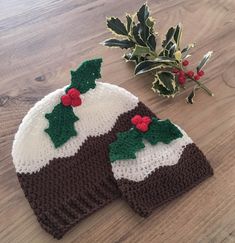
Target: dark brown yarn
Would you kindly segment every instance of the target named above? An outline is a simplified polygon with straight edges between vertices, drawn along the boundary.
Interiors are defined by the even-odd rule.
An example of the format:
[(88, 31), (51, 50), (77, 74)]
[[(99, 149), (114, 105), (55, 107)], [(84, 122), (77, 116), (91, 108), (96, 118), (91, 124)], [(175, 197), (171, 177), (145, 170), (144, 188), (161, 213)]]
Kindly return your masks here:
[(51, 160), (49, 164), (44, 167), (38, 172), (31, 174), (17, 174), (22, 188), (42, 227), (56, 238), (60, 239), (64, 234), (81, 220), (98, 209), (104, 206), (118, 197), (120, 197), (120, 193), (113, 175), (109, 161), (108, 149), (108, 145), (116, 139), (117, 132), (122, 132), (131, 128), (131, 118), (136, 114), (151, 116), (155, 116), (143, 103), (139, 102), (138, 106), (132, 110), (119, 116), (113, 129), (106, 134), (95, 137), (88, 137), (87, 139), (74, 156), (63, 158), (58, 158)]
[(213, 171), (206, 158), (203, 154), (195, 144), (188, 144), (185, 148), (178, 163), (172, 166), (161, 167), (149, 175), (145, 180), (140, 182), (136, 182), (125, 179), (118, 180), (118, 186), (122, 193), (123, 198), (127, 201), (131, 208), (135, 211), (141, 216), (145, 217), (151, 214), (152, 210), (157, 207), (161, 206), (162, 204), (166, 203), (179, 196), (190, 189), (195, 186), (208, 177), (213, 175)]

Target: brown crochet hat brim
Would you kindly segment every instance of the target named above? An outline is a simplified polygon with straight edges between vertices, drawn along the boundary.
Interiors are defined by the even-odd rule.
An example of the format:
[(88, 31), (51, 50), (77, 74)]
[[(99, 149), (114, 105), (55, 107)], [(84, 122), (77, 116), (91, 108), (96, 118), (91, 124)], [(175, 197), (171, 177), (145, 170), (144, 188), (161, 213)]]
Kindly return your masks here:
[(137, 107), (119, 116), (114, 127), (108, 133), (94, 137), (88, 137), (87, 139), (74, 156), (63, 158), (56, 158), (50, 161), (50, 163), (38, 171), (31, 174), (27, 173), (17, 173), (20, 183), (24, 192), (42, 227), (56, 238), (59, 239), (82, 219), (109, 203), (120, 196), (120, 191), (113, 176), (113, 174), (109, 160), (109, 144), (115, 140), (118, 132), (126, 131), (132, 127), (131, 119), (136, 113), (144, 115), (155, 116), (143, 103), (139, 102)]
[(143, 181), (137, 182), (124, 179), (117, 180), (120, 191), (121, 190), (123, 198), (127, 201), (131, 208), (141, 216), (146, 217), (151, 214), (154, 209), (170, 201), (177, 197), (186, 192), (201, 182), (205, 179), (213, 175), (213, 171), (211, 167), (206, 158), (196, 145), (193, 143), (187, 145), (184, 150), (177, 164), (171, 166), (167, 166), (161, 167), (157, 169), (146, 178)]

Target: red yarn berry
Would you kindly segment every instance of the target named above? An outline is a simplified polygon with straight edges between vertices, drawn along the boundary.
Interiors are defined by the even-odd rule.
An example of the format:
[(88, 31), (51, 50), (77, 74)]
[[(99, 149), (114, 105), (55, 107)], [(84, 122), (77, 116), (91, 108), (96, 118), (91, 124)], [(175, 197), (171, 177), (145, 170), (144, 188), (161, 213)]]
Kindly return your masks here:
[(203, 76), (204, 75), (204, 71), (202, 70), (201, 70), (196, 73), (200, 76)]
[(137, 129), (143, 132), (146, 132), (148, 129), (148, 125), (145, 123), (143, 122), (136, 125), (136, 127)]
[(148, 125), (149, 125), (150, 121), (151, 123), (151, 118), (147, 116), (145, 116), (142, 118), (142, 122)]
[(182, 62), (183, 66), (187, 66), (189, 63), (189, 61), (187, 60), (185, 60)]
[(189, 77), (193, 77), (194, 76), (194, 72), (190, 70), (190, 71), (187, 72), (187, 74)]
[(73, 107), (80, 106), (82, 103), (81, 98), (79, 97), (71, 100), (71, 104)]
[(64, 94), (61, 98), (61, 101), (64, 106), (70, 106), (72, 101), (69, 95), (67, 93), (65, 96)]
[(185, 76), (179, 76), (178, 79), (179, 84), (183, 85), (186, 81), (186, 80)]
[(173, 68), (172, 71), (172, 72), (176, 74), (180, 72), (179, 71), (177, 68)]
[(72, 88), (68, 90), (67, 94), (73, 99), (75, 99), (79, 97), (80, 95), (79, 89), (78, 91), (76, 88)]
[(136, 125), (142, 122), (142, 117), (139, 115), (135, 115), (131, 120), (132, 124)]
[(197, 75), (194, 75), (194, 78), (197, 82), (200, 78), (200, 77), (197, 73)]
[(185, 75), (184, 71), (180, 70), (182, 71), (179, 71), (179, 76), (185, 76)]

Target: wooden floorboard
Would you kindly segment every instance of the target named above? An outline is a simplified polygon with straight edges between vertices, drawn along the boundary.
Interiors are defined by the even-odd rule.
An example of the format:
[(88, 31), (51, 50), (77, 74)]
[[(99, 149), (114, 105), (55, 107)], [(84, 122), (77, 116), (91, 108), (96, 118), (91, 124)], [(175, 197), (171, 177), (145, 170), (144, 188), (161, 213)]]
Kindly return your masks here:
[(201, 91), (197, 92), (196, 103), (192, 106), (184, 103), (189, 88), (173, 100), (167, 100), (157, 96), (151, 90), (151, 77), (147, 75), (134, 77), (132, 65), (125, 63), (121, 58), (123, 52), (118, 49), (108, 49), (98, 43), (111, 36), (105, 26), (105, 17), (110, 15), (124, 17), (125, 12), (133, 12), (144, 2), (139, 0), (132, 1), (100, 0), (44, 0), (40, 1), (22, 0), (0, 0), (0, 169), (0, 242), (16, 243), (21, 242), (58, 242), (41, 229), (19, 185), (12, 162), (11, 149), (14, 135), (23, 117), (34, 104), (48, 93), (67, 84), (70, 77), (69, 69), (75, 69), (82, 60), (94, 57), (103, 57), (104, 61), (102, 73), (103, 81), (113, 83), (125, 88), (137, 95), (143, 101), (161, 118), (169, 118), (184, 128), (207, 156), (215, 172), (214, 176), (181, 197), (158, 209), (147, 219), (141, 218), (132, 212), (125, 202), (117, 200), (83, 221), (63, 238), (60, 242), (158, 242), (176, 243), (189, 242), (222, 243), (235, 242), (235, 79), (235, 0), (168, 0), (148, 1), (153, 15), (157, 20), (157, 27), (162, 38), (168, 27), (180, 22), (184, 25), (183, 43), (197, 42), (197, 46), (193, 52), (192, 64), (196, 64), (206, 51), (214, 50), (213, 58), (206, 68), (206, 84), (215, 93), (215, 97), (210, 97)]

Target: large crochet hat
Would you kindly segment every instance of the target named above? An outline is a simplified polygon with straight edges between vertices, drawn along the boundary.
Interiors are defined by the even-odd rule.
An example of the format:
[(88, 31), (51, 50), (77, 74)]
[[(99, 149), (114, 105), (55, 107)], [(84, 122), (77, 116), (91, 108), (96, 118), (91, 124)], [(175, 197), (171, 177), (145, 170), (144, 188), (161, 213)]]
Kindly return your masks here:
[(12, 152), (13, 160), (21, 186), (42, 227), (56, 238), (60, 238), (79, 221), (118, 197), (122, 196), (133, 209), (142, 216), (148, 216), (154, 208), (178, 196), (212, 174), (212, 170), (205, 157), (183, 130), (168, 120), (160, 120), (142, 103), (132, 94), (124, 89), (114, 85), (97, 81), (100, 77), (101, 58), (83, 62), (76, 71), (71, 71), (71, 84), (46, 96), (33, 107), (24, 118), (15, 136)]
[(35, 104), (24, 118), (15, 136), (12, 152), (13, 160), (21, 186), (42, 227), (56, 238), (60, 238), (80, 220), (121, 195), (113, 175), (109, 158), (109, 144), (115, 140), (117, 132), (122, 132), (131, 128), (130, 118), (137, 113), (152, 116), (152, 112), (133, 95), (124, 89), (114, 85), (95, 81), (100, 77), (101, 58), (84, 62), (76, 71), (71, 71), (71, 82), (70, 86), (59, 89), (51, 93)]

